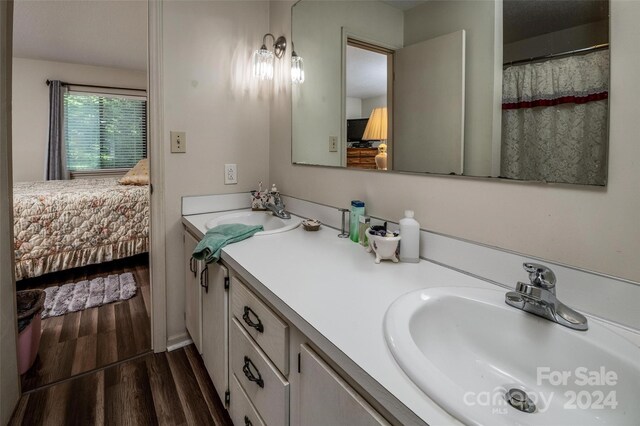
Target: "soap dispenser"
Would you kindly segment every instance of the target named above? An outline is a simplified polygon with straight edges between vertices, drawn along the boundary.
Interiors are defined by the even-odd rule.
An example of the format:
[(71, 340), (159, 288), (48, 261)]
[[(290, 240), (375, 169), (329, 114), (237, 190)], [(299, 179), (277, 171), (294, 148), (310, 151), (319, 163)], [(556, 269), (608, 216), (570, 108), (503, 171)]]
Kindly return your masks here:
[(365, 213), (365, 202), (358, 200), (354, 200), (351, 202), (350, 219), (350, 231), (349, 236), (352, 241), (358, 243), (359, 241), (359, 217)]
[(414, 212), (411, 210), (405, 210), (405, 217), (399, 221), (400, 227), (400, 235), (402, 239), (400, 246), (400, 261), (405, 262), (415, 263), (419, 262), (420, 225), (414, 218)]

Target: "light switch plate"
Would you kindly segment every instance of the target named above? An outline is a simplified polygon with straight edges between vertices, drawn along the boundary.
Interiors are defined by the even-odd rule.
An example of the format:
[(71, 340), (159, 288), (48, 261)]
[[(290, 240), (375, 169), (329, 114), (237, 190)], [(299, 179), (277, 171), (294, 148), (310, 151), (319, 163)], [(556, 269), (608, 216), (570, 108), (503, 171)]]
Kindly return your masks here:
[(186, 153), (186, 132), (174, 131), (170, 131), (171, 147), (171, 153)]
[(337, 144), (337, 137), (335, 136), (330, 136), (329, 139), (329, 152), (336, 152), (338, 151)]
[(237, 184), (237, 164), (225, 164), (224, 179), (224, 184), (226, 185), (233, 184)]

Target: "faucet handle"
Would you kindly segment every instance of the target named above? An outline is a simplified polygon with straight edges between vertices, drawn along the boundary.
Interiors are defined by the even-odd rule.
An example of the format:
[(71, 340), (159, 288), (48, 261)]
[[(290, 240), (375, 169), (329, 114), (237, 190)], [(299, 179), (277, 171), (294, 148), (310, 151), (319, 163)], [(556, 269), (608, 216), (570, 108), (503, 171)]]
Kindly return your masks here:
[(554, 289), (556, 282), (556, 277), (552, 270), (544, 265), (533, 263), (525, 262), (522, 267), (529, 273), (529, 277), (531, 284), (546, 289)]

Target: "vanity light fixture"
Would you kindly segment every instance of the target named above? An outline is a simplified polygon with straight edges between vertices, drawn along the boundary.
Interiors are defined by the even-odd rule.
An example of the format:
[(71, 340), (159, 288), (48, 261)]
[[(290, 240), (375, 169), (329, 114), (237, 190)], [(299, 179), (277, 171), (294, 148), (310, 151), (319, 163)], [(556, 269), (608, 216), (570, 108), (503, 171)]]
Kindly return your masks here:
[(293, 84), (302, 84), (305, 79), (305, 74), (304, 69), (303, 58), (297, 55), (294, 46), (292, 42), (292, 48), (293, 48), (292, 52), (291, 61), (291, 78)]
[[(266, 33), (263, 38), (263, 43), (260, 49), (256, 50), (253, 54), (253, 75), (261, 80), (272, 80), (274, 73), (274, 58), (282, 58), (286, 50), (287, 41), (285, 37), (281, 36), (276, 39), (271, 33)], [(273, 52), (266, 48), (266, 39), (270, 36), (274, 41), (273, 47), (274, 51)]]

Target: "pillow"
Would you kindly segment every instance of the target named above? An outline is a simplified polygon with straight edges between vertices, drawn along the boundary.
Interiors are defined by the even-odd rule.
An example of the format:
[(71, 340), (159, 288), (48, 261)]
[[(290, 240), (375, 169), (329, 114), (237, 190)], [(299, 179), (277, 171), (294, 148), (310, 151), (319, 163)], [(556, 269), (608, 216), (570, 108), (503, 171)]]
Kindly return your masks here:
[(144, 158), (137, 163), (126, 175), (119, 180), (119, 183), (125, 185), (149, 185), (149, 172), (148, 159)]

